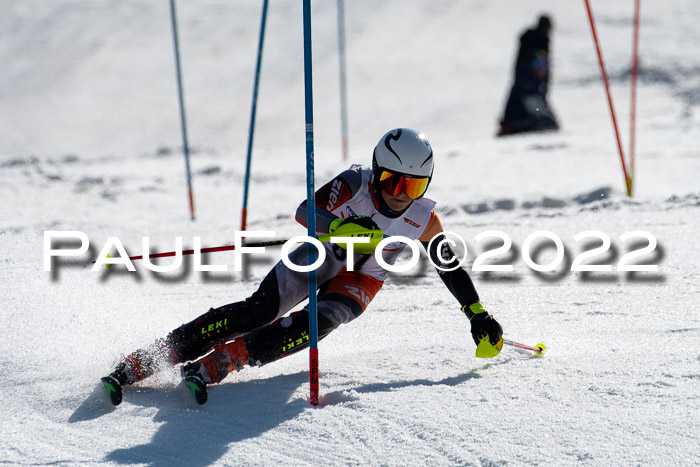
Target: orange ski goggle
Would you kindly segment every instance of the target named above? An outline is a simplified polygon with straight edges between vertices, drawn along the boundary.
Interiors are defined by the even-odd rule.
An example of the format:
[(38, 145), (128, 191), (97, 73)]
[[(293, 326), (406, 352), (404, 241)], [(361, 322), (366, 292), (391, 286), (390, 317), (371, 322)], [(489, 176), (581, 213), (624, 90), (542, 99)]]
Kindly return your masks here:
[(398, 174), (383, 170), (380, 175), (379, 182), (381, 189), (391, 196), (395, 196), (401, 193), (405, 193), (412, 199), (417, 199), (424, 195), (427, 189), (429, 182), (429, 177), (421, 177), (419, 178)]

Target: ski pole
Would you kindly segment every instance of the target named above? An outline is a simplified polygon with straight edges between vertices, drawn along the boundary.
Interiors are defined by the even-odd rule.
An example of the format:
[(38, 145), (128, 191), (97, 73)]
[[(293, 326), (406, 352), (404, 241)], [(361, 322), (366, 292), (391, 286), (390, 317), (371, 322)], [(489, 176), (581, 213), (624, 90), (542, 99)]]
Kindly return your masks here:
[[(282, 240), (274, 240), (241, 244), (240, 247), (262, 247), (282, 245), (288, 241), (286, 238)], [(224, 245), (222, 246), (203, 248), (199, 251), (202, 253), (208, 253), (224, 251), (230, 251), (235, 250), (236, 246), (234, 245)], [(169, 252), (155, 253), (148, 255), (148, 258), (158, 258), (175, 256), (178, 252), (174, 251)], [(137, 260), (141, 260), (145, 257), (142, 254), (137, 256), (131, 256), (127, 258), (132, 261)], [(184, 250), (180, 253), (183, 255), (190, 255), (194, 254), (194, 250)], [(92, 261), (93, 265), (96, 261)]]
[[(270, 241), (266, 241), (243, 244), (239, 245), (242, 247), (261, 247), (281, 245), (285, 243), (288, 240), (272, 240)], [(223, 246), (204, 248), (199, 251), (202, 253), (209, 253), (223, 251), (230, 251), (235, 249), (236, 245), (225, 245)], [(177, 252), (173, 251), (167, 252), (150, 254), (147, 258), (155, 258), (176, 256)], [(183, 250), (181, 254), (184, 255), (190, 255), (194, 254), (194, 250)], [(143, 259), (143, 255), (137, 256), (129, 257), (130, 260), (139, 260)]]
[[(241, 244), (240, 247), (262, 247), (282, 245), (286, 243), (290, 239), (282, 239), (278, 240), (273, 240)], [(199, 251), (202, 253), (208, 253), (235, 250), (236, 246), (234, 245), (224, 245), (222, 246), (203, 248)], [(175, 251), (149, 254), (148, 258), (172, 257), (179, 253)], [(315, 238), (322, 242), (328, 242), (333, 235), (331, 234), (322, 234)], [(130, 256), (128, 260), (141, 260), (145, 257), (142, 254), (137, 256)], [(183, 255), (190, 255), (194, 254), (195, 250), (184, 250), (180, 253)], [(350, 231), (343, 236), (352, 236), (354, 232)], [(362, 233), (363, 231), (358, 230), (357, 233)], [(96, 261), (92, 261), (93, 265)]]
[(535, 347), (515, 342), (507, 339), (503, 339), (503, 343), (521, 349), (533, 351), (535, 356), (544, 357), (546, 352), (546, 347), (543, 343), (538, 343)]

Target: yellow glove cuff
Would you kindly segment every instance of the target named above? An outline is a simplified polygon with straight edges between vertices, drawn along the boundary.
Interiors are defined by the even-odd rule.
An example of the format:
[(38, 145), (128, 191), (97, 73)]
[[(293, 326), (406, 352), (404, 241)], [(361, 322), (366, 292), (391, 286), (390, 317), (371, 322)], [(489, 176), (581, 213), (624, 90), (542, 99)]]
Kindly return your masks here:
[(470, 320), (477, 314), (486, 313), (486, 311), (483, 306), (479, 301), (475, 303), (468, 306), (466, 305), (462, 307), (462, 311), (467, 315)]

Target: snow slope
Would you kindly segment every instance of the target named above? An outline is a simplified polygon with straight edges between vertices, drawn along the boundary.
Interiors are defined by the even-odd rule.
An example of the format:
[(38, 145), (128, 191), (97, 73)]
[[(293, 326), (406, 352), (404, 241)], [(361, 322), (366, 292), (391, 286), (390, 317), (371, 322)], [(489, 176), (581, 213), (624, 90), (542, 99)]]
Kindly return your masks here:
[[(486, 307), (501, 321), (507, 338), (532, 345), (543, 341), (550, 351), (544, 359), (508, 347), (494, 360), (476, 360), (466, 319), (429, 265), (392, 277), (363, 316), (333, 333), (320, 344), (322, 408), (309, 406), (306, 352), (261, 368), (245, 369), (212, 388), (208, 404), (197, 408), (179, 384), (179, 370), (169, 368), (127, 392), (119, 408), (108, 407), (96, 382), (118, 358), (209, 309), (246, 297), (280, 255), (275, 247), (252, 263), (247, 274), (232, 272), (232, 254), (211, 255), (209, 262), (229, 265), (229, 273), (196, 274), (189, 265), (172, 274), (116, 269), (94, 272), (85, 263), (95, 257), (110, 236), (117, 236), (130, 252), (140, 253), (142, 236), (150, 236), (153, 250), (171, 250), (178, 235), (190, 246), (195, 235), (207, 246), (230, 243), (240, 222), (246, 144), (260, 10), (260, 2), (178, 2), (197, 220), (189, 221), (182, 156), (167, 1), (1, 1), (0, 6), (0, 192), (1, 306), (0, 347), (0, 461), (6, 464), (291, 465), (700, 465), (700, 338), (698, 253), (700, 180), (700, 56), (692, 53), (700, 39), (700, 4), (692, 0), (642, 3), (636, 197), (627, 199), (583, 3), (422, 1), (346, 2), (351, 161), (369, 163), (374, 144), (387, 129), (404, 125), (426, 132), (436, 152), (436, 176), (429, 190), (446, 228), (467, 240), (469, 272), (476, 255), (490, 248), (473, 237), (489, 230), (505, 231), (515, 246), (500, 258), (514, 265), (513, 273), (470, 272)], [(271, 1), (261, 83), (249, 210), (249, 229), (276, 231), (278, 239), (305, 233), (292, 216), (305, 191), (301, 6), (296, 1)], [(552, 103), (564, 127), (559, 133), (494, 139), (496, 122), (507, 95), (517, 34), (543, 11), (554, 17)], [(340, 160), (335, 2), (313, 2), (316, 182), (321, 184), (351, 163)], [(629, 75), (632, 3), (592, 1), (626, 148), (628, 144)], [(652, 233), (659, 245), (639, 261), (660, 266), (657, 273), (577, 273), (566, 270), (575, 256), (598, 245), (573, 238), (592, 229), (610, 236), (614, 249), (598, 259), (613, 266), (636, 244), (618, 237), (635, 229)], [(567, 256), (558, 274), (536, 274), (520, 256), (526, 236), (545, 229), (561, 237)], [(92, 247), (82, 258), (61, 260), (50, 273), (43, 270), (44, 234), (48, 229), (85, 231)], [(538, 262), (549, 262), (553, 251), (542, 250)]]

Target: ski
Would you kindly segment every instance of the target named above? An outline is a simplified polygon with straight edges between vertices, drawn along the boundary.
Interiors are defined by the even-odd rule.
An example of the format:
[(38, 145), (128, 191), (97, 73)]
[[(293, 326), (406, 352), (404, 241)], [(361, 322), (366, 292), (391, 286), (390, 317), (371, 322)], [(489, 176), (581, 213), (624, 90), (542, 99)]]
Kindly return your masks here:
[(202, 405), (207, 402), (207, 391), (206, 384), (199, 376), (193, 375), (185, 376), (183, 379), (186, 386), (189, 390), (197, 403), (197, 404)]
[(106, 376), (101, 378), (101, 382), (107, 393), (107, 395), (112, 405), (117, 406), (122, 402), (122, 387), (118, 379), (110, 374)]

